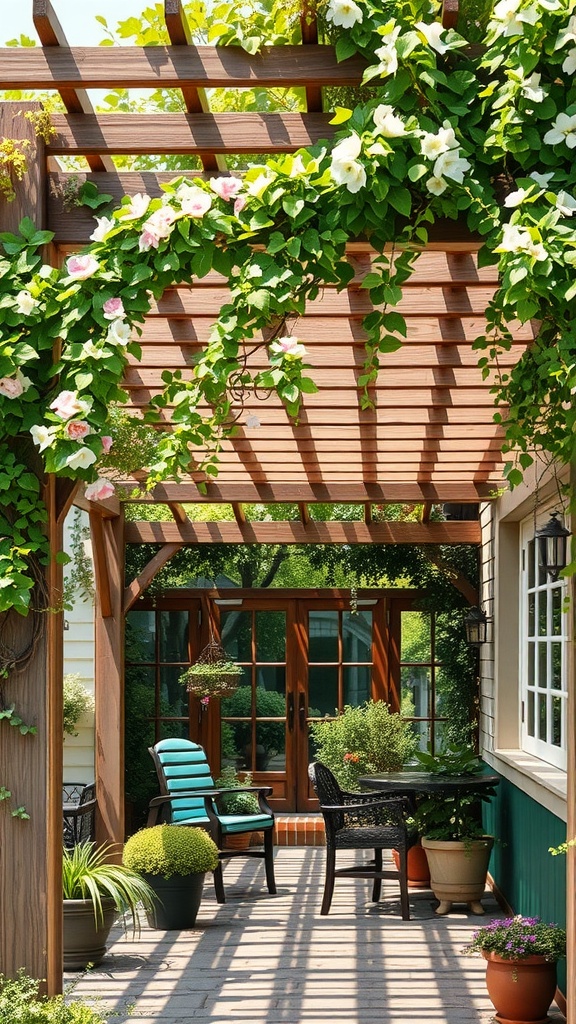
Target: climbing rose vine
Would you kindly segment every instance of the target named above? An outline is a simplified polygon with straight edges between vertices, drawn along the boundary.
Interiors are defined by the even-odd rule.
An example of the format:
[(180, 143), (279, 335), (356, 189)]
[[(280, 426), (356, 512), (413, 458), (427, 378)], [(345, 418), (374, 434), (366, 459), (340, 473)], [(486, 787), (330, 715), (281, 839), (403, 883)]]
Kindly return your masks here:
[[(31, 558), (46, 558), (45, 511), (39, 488), (43, 472), (83, 480), (93, 501), (113, 493), (108, 470), (116, 455), (113, 411), (128, 400), (121, 383), (128, 358), (140, 359), (139, 337), (146, 314), (168, 286), (200, 280), (214, 269), (228, 281), (230, 295), (213, 326), (206, 346), (193, 369), (163, 373), (164, 391), (152, 399), (145, 419), (152, 424), (170, 414), (173, 430), (159, 431), (145, 470), (148, 485), (198, 469), (216, 476), (219, 445), (244, 411), (236, 396), (252, 389), (273, 389), (296, 418), (304, 394), (317, 390), (298, 336), (298, 319), (325, 283), (344, 289), (354, 273), (346, 258), (346, 242), (362, 234), (371, 240), (376, 257), (362, 284), (375, 307), (364, 319), (366, 359), (359, 381), (359, 403), (366, 408), (382, 357), (400, 346), (407, 327), (396, 306), (434, 220), (463, 218), (484, 240), (479, 263), (498, 263), (501, 286), (487, 309), (487, 333), (476, 342), (483, 373), (498, 367), (498, 354), (512, 345), (511, 323), (533, 321), (538, 331), (534, 342), (515, 368), (496, 376), (495, 401), (511, 407), (505, 423), (509, 483), (516, 484), (539, 446), (566, 463), (573, 456), (576, 336), (571, 309), (575, 295), (576, 125), (576, 0), (500, 0), (494, 7), (480, 53), (459, 33), (442, 27), (437, 4), (415, 0), (394, 5), (360, 0), (331, 0), (319, 5), (319, 16), (340, 61), (358, 53), (366, 59), (367, 99), (353, 108), (336, 107), (334, 140), (251, 168), (244, 175), (193, 180), (182, 176), (163, 187), (163, 196), (133, 195), (97, 220), (90, 248), (69, 258), (61, 271), (43, 264), (38, 253), (50, 236), (25, 219), (18, 235), (0, 235), (6, 257), (0, 261), (0, 492), (0, 609), (28, 610), (32, 585)], [(267, 350), (268, 366), (256, 372), (249, 357), (257, 347)]]

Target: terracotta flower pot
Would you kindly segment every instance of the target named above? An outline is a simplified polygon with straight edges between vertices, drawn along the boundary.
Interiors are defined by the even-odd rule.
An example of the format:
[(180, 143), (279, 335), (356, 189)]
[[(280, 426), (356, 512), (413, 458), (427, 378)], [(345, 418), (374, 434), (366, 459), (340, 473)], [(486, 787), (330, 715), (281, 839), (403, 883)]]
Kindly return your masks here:
[(496, 1010), (496, 1019), (503, 1024), (544, 1024), (548, 1019), (548, 1011), (556, 990), (556, 963), (548, 961), (540, 956), (533, 956), (519, 960), (504, 960), (498, 954), (482, 952), (487, 962), (486, 983), (489, 996)]
[(251, 843), (253, 833), (249, 832), (234, 834), (227, 834), (224, 838), (224, 845), (226, 849), (244, 850), (248, 849)]
[[(430, 884), (430, 871), (426, 852), (419, 843), (409, 848), (407, 854), (407, 883), (409, 888), (429, 888)], [(399, 869), (400, 863), (399, 853), (394, 849), (392, 852), (393, 859), (397, 869)]]

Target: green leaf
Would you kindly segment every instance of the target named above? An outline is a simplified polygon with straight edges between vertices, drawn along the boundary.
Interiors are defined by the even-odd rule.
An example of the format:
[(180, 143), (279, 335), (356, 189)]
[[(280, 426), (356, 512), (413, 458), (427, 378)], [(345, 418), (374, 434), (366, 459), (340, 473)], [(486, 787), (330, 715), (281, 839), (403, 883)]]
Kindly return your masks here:
[(403, 188), (392, 188), (388, 194), (388, 200), (390, 204), (397, 212), (406, 217), (410, 216), (412, 202), (411, 195), (407, 189)]
[(339, 125), (349, 120), (352, 116), (352, 111), (349, 109), (337, 106), (335, 108), (335, 112), (329, 123), (333, 125)]

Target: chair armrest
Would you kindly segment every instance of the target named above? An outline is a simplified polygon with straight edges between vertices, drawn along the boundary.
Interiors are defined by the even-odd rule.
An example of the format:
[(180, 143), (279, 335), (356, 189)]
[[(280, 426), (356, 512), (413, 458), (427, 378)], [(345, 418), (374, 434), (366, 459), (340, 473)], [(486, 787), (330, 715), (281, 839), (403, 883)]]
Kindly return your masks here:
[(74, 820), (84, 815), (93, 811), (97, 805), (97, 799), (93, 799), (85, 802), (84, 804), (73, 807), (63, 809), (63, 818)]
[(180, 799), (203, 798), (207, 815), (213, 820), (214, 814), (212, 803), (213, 799), (219, 796), (222, 791), (217, 789), (211, 789), (209, 790), (199, 790), (183, 791), (172, 794), (165, 794), (157, 796), (151, 799), (148, 806), (148, 812), (147, 827), (157, 824), (162, 806), (166, 804)]

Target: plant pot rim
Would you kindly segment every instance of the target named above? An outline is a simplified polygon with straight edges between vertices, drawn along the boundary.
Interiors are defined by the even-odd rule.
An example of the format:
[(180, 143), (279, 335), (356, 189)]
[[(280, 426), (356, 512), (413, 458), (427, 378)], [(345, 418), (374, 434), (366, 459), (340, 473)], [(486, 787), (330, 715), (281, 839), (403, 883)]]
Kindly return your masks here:
[(515, 968), (522, 965), (545, 965), (555, 966), (558, 961), (548, 959), (541, 955), (536, 954), (527, 957), (515, 958), (506, 958), (493, 951), (480, 950), (482, 957), (488, 961), (506, 965), (510, 965)]
[(493, 836), (489, 835), (484, 835), (474, 839), (458, 840), (437, 840), (431, 839), (425, 836), (422, 837), (422, 845), (425, 849), (440, 850), (446, 848), (450, 848), (455, 850), (492, 846), (495, 840)]
[[(92, 898), (80, 899), (63, 898), (63, 903), (65, 908), (67, 907), (71, 909), (85, 907), (87, 906), (94, 907), (94, 902)], [(115, 908), (116, 904), (113, 897), (101, 895), (101, 901), (103, 909)]]

